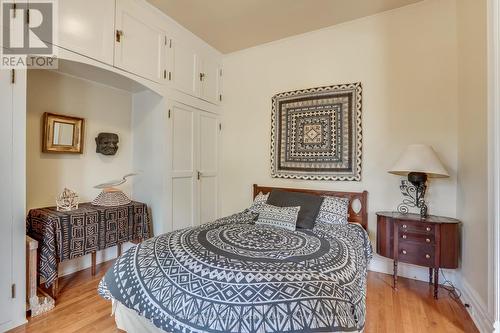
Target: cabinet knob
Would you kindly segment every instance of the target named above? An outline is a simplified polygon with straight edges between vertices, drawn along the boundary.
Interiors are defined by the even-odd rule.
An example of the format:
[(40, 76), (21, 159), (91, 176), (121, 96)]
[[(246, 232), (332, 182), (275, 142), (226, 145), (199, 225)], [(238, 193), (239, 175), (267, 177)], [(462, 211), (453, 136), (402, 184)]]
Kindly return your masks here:
[(429, 243), (432, 241), (428, 238), (426, 238), (426, 242)]
[(426, 259), (430, 259), (432, 257), (428, 254), (426, 254), (425, 257)]
[(121, 42), (121, 38), (123, 35), (123, 31), (121, 30), (116, 30), (116, 42)]
[(406, 250), (402, 250), (402, 254), (406, 255), (407, 253), (407, 251)]
[(431, 229), (432, 228), (428, 227), (427, 226), (426, 231), (430, 232), (428, 231), (431, 231)]
[(407, 227), (408, 226), (404, 224), (402, 227), (404, 228), (402, 229), (406, 229)]
[(403, 239), (407, 239), (407, 235), (405, 233), (402, 237)]
[(200, 81), (203, 81), (206, 76), (206, 73), (201, 73), (199, 74), (200, 78)]

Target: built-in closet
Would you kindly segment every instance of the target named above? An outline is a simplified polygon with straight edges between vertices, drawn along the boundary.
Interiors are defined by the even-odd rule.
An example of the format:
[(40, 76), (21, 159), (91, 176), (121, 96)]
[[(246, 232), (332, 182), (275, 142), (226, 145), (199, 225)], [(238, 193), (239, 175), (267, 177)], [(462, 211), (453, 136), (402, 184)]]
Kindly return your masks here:
[[(59, 0), (58, 37), (55, 41), (59, 62), (57, 72), (130, 92), (132, 100), (131, 123), (133, 157), (130, 168), (140, 173), (132, 182), (132, 198), (147, 203), (152, 211), (153, 232), (157, 234), (210, 221), (219, 216), (219, 167), (220, 105), (223, 98), (221, 54), (173, 20), (143, 0)], [(2, 270), (0, 277), (0, 308), (9, 310), (0, 314), (0, 332), (19, 325), (25, 320), (25, 271), (24, 244), (26, 205), (26, 157), (26, 130), (27, 70), (0, 70), (0, 153), (2, 157), (0, 161), (0, 234), (4, 236), (0, 245), (0, 263)], [(24, 15), (16, 15), (21, 20)]]

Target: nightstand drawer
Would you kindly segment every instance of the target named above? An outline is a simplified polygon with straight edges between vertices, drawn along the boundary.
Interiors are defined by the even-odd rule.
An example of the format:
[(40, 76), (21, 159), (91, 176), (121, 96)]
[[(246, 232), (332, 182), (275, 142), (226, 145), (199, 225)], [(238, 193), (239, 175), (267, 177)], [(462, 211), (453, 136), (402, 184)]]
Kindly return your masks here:
[(400, 243), (407, 242), (413, 242), (421, 244), (425, 244), (434, 245), (435, 243), (435, 238), (433, 234), (422, 233), (408, 232), (401, 230), (399, 233), (399, 237), (400, 237), (399, 241)]
[(435, 263), (435, 247), (432, 245), (428, 245), (420, 244), (409, 242), (400, 242), (398, 246), (398, 259), (399, 261), (422, 266), (430, 267), (434, 267)]
[(421, 222), (400, 221), (399, 224), (399, 228), (400, 232), (413, 232), (430, 234), (434, 234), (435, 229), (435, 225)]

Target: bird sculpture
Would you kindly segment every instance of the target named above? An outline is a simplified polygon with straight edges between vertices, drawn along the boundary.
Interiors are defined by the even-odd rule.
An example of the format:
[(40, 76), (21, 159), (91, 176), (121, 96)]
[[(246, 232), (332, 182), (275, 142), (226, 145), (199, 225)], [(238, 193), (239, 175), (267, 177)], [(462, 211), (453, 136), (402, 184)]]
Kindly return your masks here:
[(113, 189), (113, 187), (122, 185), (123, 184), (126, 182), (127, 182), (127, 178), (138, 175), (136, 174), (138, 173), (131, 173), (127, 174), (120, 179), (113, 180), (94, 186), (94, 188), (99, 189)]
[(102, 189), (101, 193), (92, 201), (92, 204), (98, 206), (104, 206), (108, 207), (124, 205), (128, 204), (132, 201), (121, 191), (115, 187), (122, 185), (127, 182), (127, 178), (137, 175), (137, 173), (129, 173), (124, 176), (120, 179), (113, 180), (94, 186), (94, 188), (98, 189)]

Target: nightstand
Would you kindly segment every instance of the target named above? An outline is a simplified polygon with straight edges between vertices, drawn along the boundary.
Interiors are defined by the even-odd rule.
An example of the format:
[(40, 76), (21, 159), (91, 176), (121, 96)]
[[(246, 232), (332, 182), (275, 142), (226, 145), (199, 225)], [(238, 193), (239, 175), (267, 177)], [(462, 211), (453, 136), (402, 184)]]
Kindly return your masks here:
[(429, 284), (434, 283), (434, 298), (438, 298), (439, 268), (454, 269), (458, 268), (459, 250), (459, 230), (461, 222), (452, 218), (432, 216), (422, 219), (419, 214), (403, 214), (395, 212), (377, 212), (377, 254), (394, 260), (394, 271), (393, 275), (394, 289), (397, 289), (397, 274), (398, 262), (403, 262), (429, 268)]

